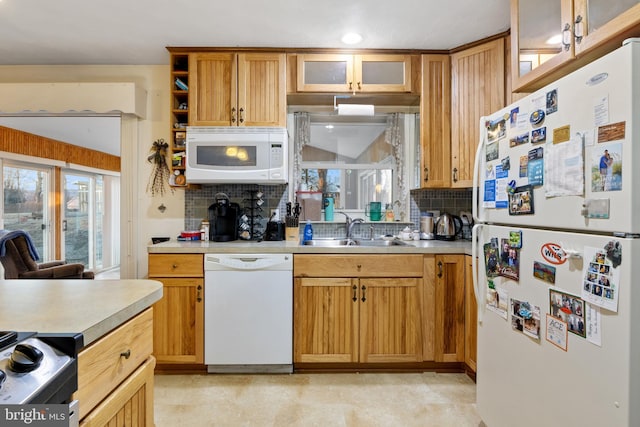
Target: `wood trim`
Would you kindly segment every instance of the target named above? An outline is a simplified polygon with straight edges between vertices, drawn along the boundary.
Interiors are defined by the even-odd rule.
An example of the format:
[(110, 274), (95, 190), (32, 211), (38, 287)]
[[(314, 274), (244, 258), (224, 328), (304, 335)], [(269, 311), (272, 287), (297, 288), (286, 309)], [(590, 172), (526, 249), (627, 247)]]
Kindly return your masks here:
[(511, 34), (511, 29), (504, 32), (493, 35), (470, 43), (453, 48), (448, 53), (452, 54), (482, 45), (489, 42), (500, 39), (504, 38), (508, 38)]
[(50, 235), (54, 237), (54, 255), (53, 259), (62, 259), (62, 245), (61, 243), (62, 239), (60, 231), (62, 228), (62, 218), (63, 210), (62, 206), (63, 190), (61, 171), (61, 167), (54, 167), (53, 172), (54, 188), (53, 203), (54, 215), (53, 230), (51, 230)]
[(120, 157), (63, 142), (10, 128), (2, 126), (0, 126), (0, 151), (2, 151), (36, 157), (56, 160), (98, 169), (120, 172)]

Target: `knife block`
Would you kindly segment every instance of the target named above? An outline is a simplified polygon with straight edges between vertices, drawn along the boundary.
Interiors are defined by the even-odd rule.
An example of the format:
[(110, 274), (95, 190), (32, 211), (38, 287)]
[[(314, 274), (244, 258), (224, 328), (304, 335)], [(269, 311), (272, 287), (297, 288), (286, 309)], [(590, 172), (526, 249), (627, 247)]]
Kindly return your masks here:
[(286, 241), (299, 242), (300, 238), (299, 233), (299, 227), (286, 227), (285, 232), (285, 239)]

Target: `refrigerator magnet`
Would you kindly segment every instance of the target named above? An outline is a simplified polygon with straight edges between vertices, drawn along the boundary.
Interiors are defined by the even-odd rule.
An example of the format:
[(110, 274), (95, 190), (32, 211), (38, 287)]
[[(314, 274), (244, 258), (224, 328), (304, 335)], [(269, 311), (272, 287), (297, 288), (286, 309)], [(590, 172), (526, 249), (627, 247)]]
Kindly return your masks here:
[(533, 187), (530, 185), (515, 187), (514, 192), (509, 194), (509, 215), (521, 215), (534, 214), (534, 208)]
[(562, 350), (567, 351), (568, 332), (567, 323), (559, 319), (554, 317), (549, 314), (546, 314), (546, 340), (550, 342)]
[(515, 248), (521, 248), (522, 246), (522, 231), (510, 231), (509, 234), (509, 243), (510, 247)]

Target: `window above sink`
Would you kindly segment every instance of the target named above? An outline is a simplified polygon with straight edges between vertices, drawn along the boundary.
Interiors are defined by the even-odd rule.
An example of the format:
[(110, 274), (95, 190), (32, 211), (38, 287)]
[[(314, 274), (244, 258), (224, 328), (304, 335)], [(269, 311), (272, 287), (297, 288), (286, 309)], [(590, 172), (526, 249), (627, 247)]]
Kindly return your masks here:
[(334, 198), (335, 209), (348, 212), (352, 216), (364, 218), (366, 206), (371, 202), (381, 202), (383, 210), (389, 203), (394, 208), (396, 219), (408, 218), (408, 191), (405, 185), (407, 172), (403, 166), (408, 163), (406, 157), (414, 143), (419, 142), (417, 115), (404, 113), (378, 114), (371, 116), (339, 116), (333, 112), (296, 113), (294, 120), (293, 165), (294, 169), (292, 186), (294, 190), (322, 192), (324, 197), (330, 196)]

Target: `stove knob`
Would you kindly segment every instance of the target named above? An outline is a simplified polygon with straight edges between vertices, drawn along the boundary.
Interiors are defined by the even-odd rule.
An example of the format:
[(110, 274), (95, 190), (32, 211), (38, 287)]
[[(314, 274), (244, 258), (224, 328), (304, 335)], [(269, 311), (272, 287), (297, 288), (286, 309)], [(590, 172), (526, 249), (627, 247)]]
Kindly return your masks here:
[(6, 379), (6, 373), (4, 371), (0, 370), (0, 389), (4, 383)]
[(20, 373), (29, 372), (35, 370), (40, 364), (44, 356), (44, 354), (39, 349), (32, 345), (28, 344), (17, 344), (10, 357), (9, 366), (13, 371)]

